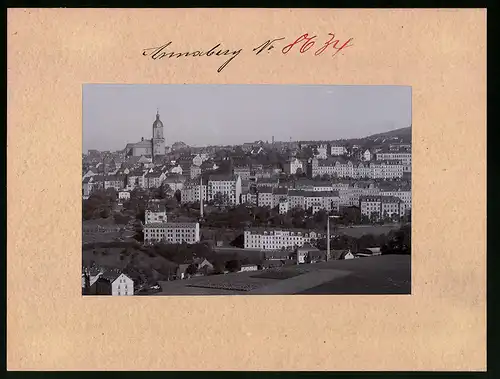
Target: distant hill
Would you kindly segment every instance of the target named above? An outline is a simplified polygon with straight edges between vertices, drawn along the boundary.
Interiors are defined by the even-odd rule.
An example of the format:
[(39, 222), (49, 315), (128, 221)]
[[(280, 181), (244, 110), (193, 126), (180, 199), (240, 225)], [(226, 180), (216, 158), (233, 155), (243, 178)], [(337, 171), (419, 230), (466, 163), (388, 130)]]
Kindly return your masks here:
[(388, 138), (392, 138), (397, 137), (395, 138), (409, 139), (411, 142), (412, 128), (410, 127), (405, 127), (407, 128), (402, 128), (382, 133), (371, 135), (364, 138), (369, 139)]
[(370, 147), (379, 145), (385, 143), (412, 143), (412, 134), (411, 127), (406, 127), (382, 133), (374, 134), (366, 137), (354, 139), (342, 140), (344, 142), (355, 144), (359, 144), (366, 147)]

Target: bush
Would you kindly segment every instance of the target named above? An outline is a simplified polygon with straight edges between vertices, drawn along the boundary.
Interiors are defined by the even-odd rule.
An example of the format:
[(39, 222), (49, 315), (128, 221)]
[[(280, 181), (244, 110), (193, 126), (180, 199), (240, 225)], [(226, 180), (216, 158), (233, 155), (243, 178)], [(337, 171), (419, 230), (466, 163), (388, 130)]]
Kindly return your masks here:
[(237, 272), (241, 270), (241, 263), (239, 260), (233, 259), (234, 260), (230, 260), (226, 263), (225, 268), (230, 272)]

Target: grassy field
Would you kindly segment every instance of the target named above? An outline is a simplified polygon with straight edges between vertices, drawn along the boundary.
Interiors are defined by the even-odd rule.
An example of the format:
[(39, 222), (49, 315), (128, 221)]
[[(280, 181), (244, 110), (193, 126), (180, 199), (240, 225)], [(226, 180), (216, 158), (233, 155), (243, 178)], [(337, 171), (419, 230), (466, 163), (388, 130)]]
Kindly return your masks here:
[(138, 270), (143, 270), (147, 271), (153, 269), (153, 268), (161, 271), (166, 269), (175, 267), (176, 265), (162, 257), (146, 252), (142, 248), (131, 245), (124, 244), (120, 247), (96, 247), (88, 248), (84, 247), (82, 251), (82, 256), (84, 265), (89, 265), (93, 262), (100, 266), (107, 267), (119, 268), (123, 269), (129, 264)]

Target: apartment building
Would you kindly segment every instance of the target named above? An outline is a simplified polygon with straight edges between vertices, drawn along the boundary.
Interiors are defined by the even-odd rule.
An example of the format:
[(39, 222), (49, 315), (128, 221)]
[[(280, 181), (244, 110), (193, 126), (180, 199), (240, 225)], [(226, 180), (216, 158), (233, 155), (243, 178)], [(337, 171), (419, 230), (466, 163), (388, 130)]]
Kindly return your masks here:
[(146, 224), (143, 229), (144, 233), (144, 240), (145, 244), (159, 243), (160, 242), (171, 244), (189, 243), (190, 244), (196, 243), (200, 241), (200, 228), (199, 223), (172, 223), (164, 222), (162, 223), (158, 223)]
[(181, 194), (181, 203), (190, 203), (199, 202), (201, 198), (199, 193), (201, 193), (205, 202), (207, 199), (207, 184), (205, 183), (201, 184), (200, 182), (195, 180), (191, 180), (182, 187)]
[(146, 188), (145, 181), (145, 173), (141, 170), (135, 170), (128, 173), (127, 178), (127, 187), (133, 189), (138, 187), (141, 188)]
[(244, 230), (244, 249), (279, 250), (283, 248), (287, 248), (291, 249), (295, 247), (301, 247), (306, 243), (310, 243), (311, 240), (320, 239), (325, 237), (325, 233), (320, 233), (313, 231), (291, 230), (265, 229), (259, 228)]
[(344, 146), (340, 145), (332, 145), (330, 148), (330, 155), (335, 156), (341, 156), (346, 154), (347, 153), (347, 149)]
[(145, 179), (146, 187), (149, 188), (157, 188), (161, 186), (163, 182), (166, 177), (164, 173), (162, 172), (150, 172), (145, 175)]
[(241, 177), (233, 175), (213, 175), (208, 178), (207, 195), (207, 200), (211, 201), (217, 198), (217, 194), (221, 194), (224, 198), (227, 197), (228, 203), (230, 205), (236, 205), (240, 203), (242, 187), (241, 189)]
[(372, 218), (379, 219), (386, 217), (405, 216), (406, 208), (404, 203), (401, 199), (391, 196), (361, 196), (359, 202), (360, 200), (360, 205), (361, 215)]
[(104, 189), (113, 188), (118, 191), (119, 190), (124, 188), (125, 186), (125, 176), (119, 176), (121, 175), (113, 176), (115, 175), (111, 176), (105, 176), (104, 179)]
[(248, 166), (235, 166), (233, 169), (233, 174), (240, 177), (242, 181), (248, 181), (250, 178), (251, 174), (250, 167)]

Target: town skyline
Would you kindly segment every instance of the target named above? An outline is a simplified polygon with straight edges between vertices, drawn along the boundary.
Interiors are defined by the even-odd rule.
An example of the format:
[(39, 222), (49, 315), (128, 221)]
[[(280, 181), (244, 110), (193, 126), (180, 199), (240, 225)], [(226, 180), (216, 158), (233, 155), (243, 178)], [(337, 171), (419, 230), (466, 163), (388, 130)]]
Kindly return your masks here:
[[(165, 127), (166, 146), (181, 141), (192, 147), (239, 145), (261, 140), (271, 142), (273, 137), (276, 142), (325, 141), (362, 138), (372, 135), (411, 126), (411, 87), (401, 86), (249, 85), (124, 85), (92, 84), (83, 86), (83, 153), (89, 150), (108, 151), (121, 151), (128, 144), (151, 138), (152, 126), (157, 110)], [(208, 132), (204, 132), (196, 125), (207, 125)], [(307, 106), (300, 106), (307, 98)], [(197, 105), (193, 113), (193, 102)], [(355, 111), (362, 107), (363, 112)], [(239, 127), (234, 131), (237, 122)]]

